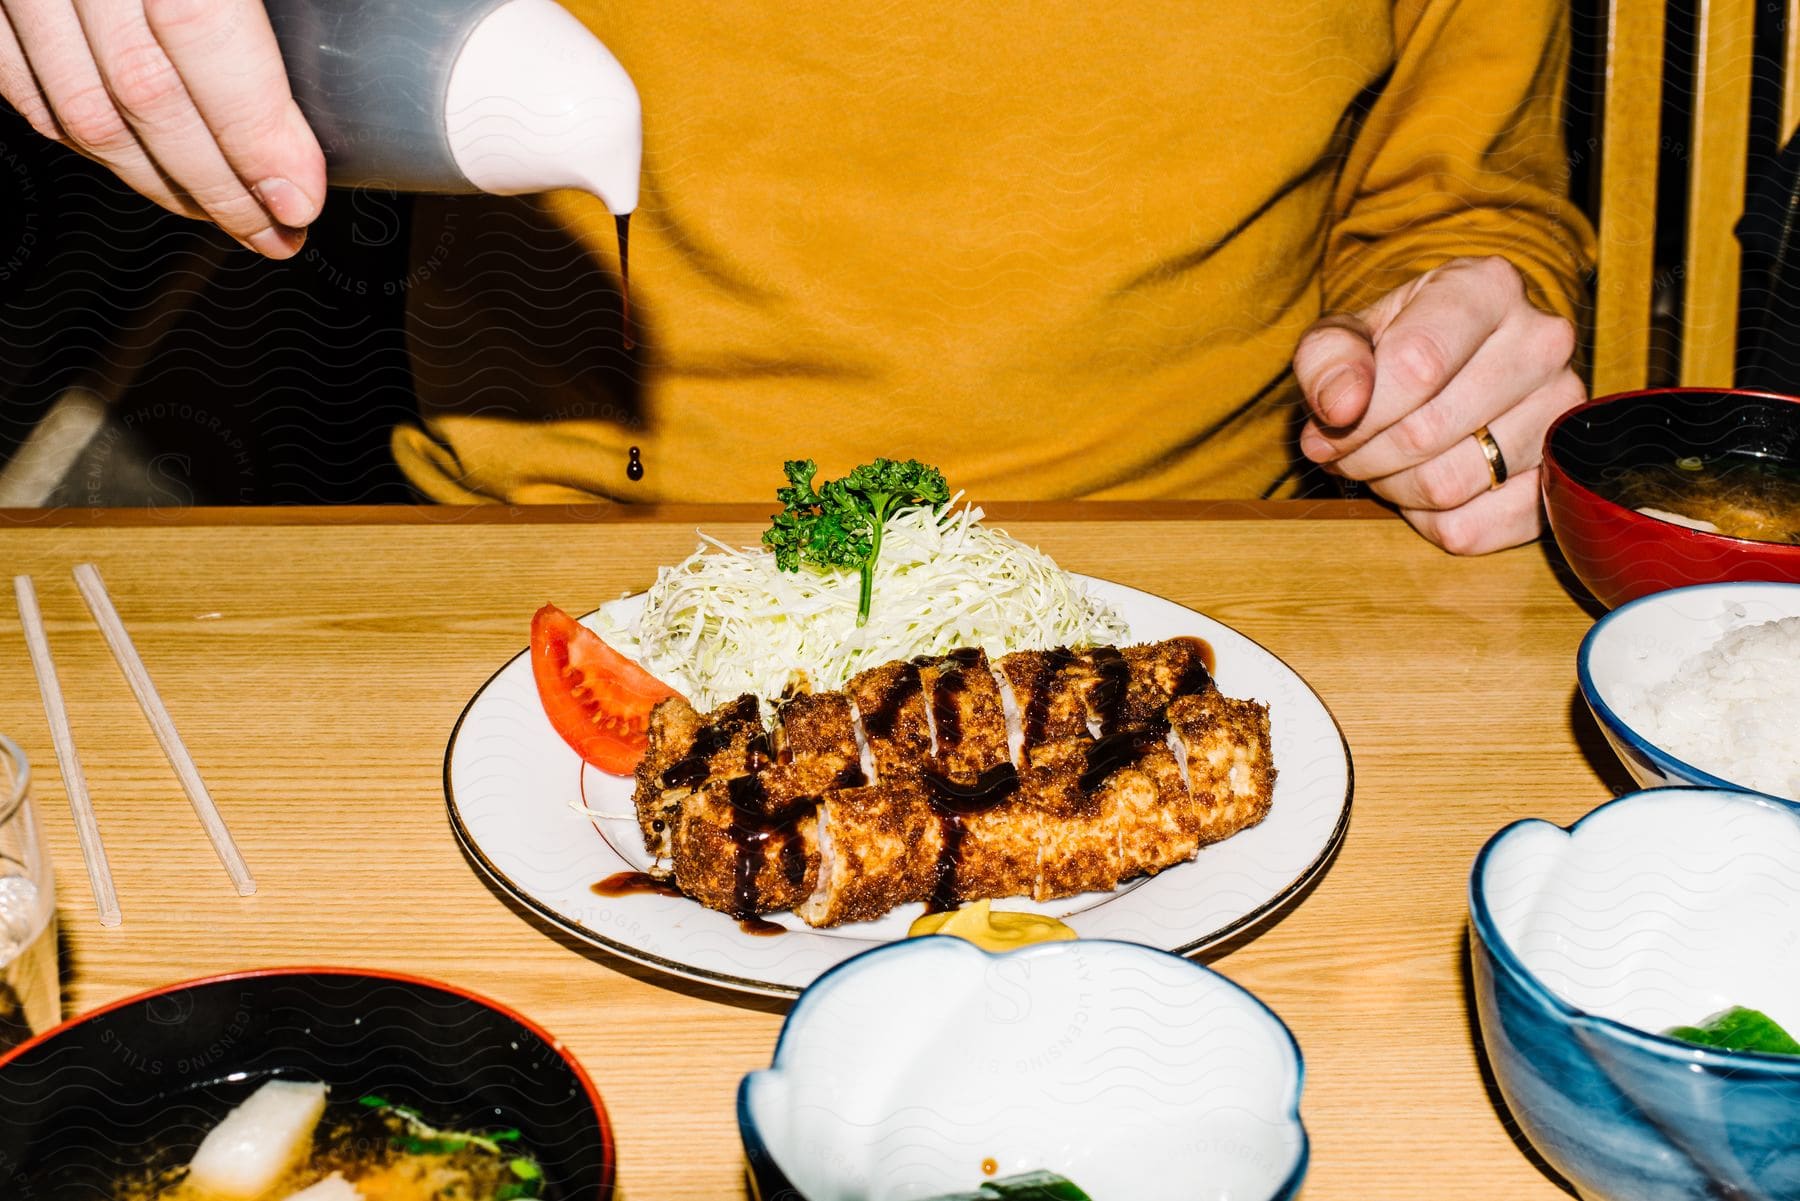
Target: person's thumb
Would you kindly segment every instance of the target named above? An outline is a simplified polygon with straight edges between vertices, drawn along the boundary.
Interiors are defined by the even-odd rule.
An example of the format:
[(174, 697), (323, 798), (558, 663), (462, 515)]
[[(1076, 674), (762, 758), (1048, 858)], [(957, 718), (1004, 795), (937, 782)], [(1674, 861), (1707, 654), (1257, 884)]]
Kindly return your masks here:
[(1314, 323), (1300, 339), (1293, 358), (1294, 372), (1311, 414), (1322, 427), (1341, 428), (1352, 425), (1362, 417), (1372, 397), (1375, 369), (1372, 336), (1366, 324), (1355, 315), (1341, 314), (1327, 316)]

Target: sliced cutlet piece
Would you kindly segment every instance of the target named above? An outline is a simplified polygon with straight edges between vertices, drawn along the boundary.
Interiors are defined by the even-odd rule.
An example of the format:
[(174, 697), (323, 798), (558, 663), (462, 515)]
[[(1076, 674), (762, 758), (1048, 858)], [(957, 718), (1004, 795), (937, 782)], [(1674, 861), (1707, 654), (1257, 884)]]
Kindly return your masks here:
[(943, 826), (927, 797), (917, 774), (861, 788), (828, 792), (819, 806), (818, 832), (819, 864), (813, 892), (793, 911), (811, 926), (824, 927), (877, 918), (901, 905), (929, 898), (943, 844)]
[(984, 652), (978, 648), (963, 648), (937, 659), (916, 660), (929, 704), (934, 751), (933, 771), (959, 784), (972, 784), (985, 772), (1009, 761), (1007, 729), (1000, 692)]
[(851, 702), (843, 692), (795, 694), (778, 705), (775, 735), (776, 761), (766, 774), (770, 792), (778, 801), (803, 794), (818, 797), (833, 789), (859, 787), (867, 783), (857, 743)]
[(1168, 703), (1178, 697), (1201, 693), (1213, 687), (1209, 664), (1212, 659), (1211, 647), (1203, 640), (1189, 635), (1147, 644), (1123, 647), (1120, 653), (1129, 669), (1129, 678), (1118, 716), (1118, 729), (1131, 729), (1149, 726), (1162, 719)]
[(858, 674), (849, 681), (845, 690), (854, 702), (879, 783), (914, 777), (930, 763), (931, 742), (920, 667), (907, 661), (892, 661)]
[(1077, 786), (1095, 796), (1119, 837), (1120, 881), (1144, 874), (1155, 874), (1165, 868), (1193, 858), (1200, 844), (1201, 817), (1168, 739), (1169, 726), (1160, 717), (1153, 724), (1134, 730), (1117, 732), (1093, 743), (1084, 752), (1084, 769)]
[(1030, 764), (1035, 748), (1062, 739), (1089, 733), (1088, 693), (1100, 680), (1090, 659), (1061, 647), (1050, 651), (1019, 651), (1003, 656), (996, 665), (1019, 719), (1019, 766)]
[(1215, 690), (1177, 699), (1168, 706), (1168, 718), (1173, 731), (1171, 744), (1185, 767), (1188, 785), (1199, 811), (1201, 844), (1216, 842), (1260, 822), (1270, 809), (1276, 772), (1272, 762), (1270, 718), (1267, 707), (1259, 702), (1229, 698)]
[[(647, 850), (661, 859), (669, 855), (668, 834), (674, 814), (684, 799), (713, 779), (724, 779), (759, 770), (770, 753), (757, 699), (746, 693), (697, 719), (666, 700), (652, 712), (651, 743), (639, 768), (634, 799)], [(657, 718), (667, 710), (660, 735), (657, 731)]]
[(1037, 883), (1044, 819), (1043, 810), (1020, 795), (1020, 777), (1011, 763), (1003, 761), (968, 783), (957, 783), (931, 772), (923, 777), (929, 802), (939, 822), (941, 841), (928, 902), (933, 910), (948, 909), (966, 901), (1031, 895)]
[(741, 919), (794, 907), (814, 893), (819, 875), (818, 803), (809, 799), (772, 807), (757, 775), (743, 775), (708, 783), (685, 798), (675, 814), (671, 829), (671, 856), (676, 886), (705, 906)]
[(1089, 891), (1106, 891), (1137, 875), (1152, 874), (1193, 857), (1200, 843), (1200, 815), (1181, 776), (1179, 763), (1167, 743), (1167, 727), (1155, 727), (1119, 732), (1098, 741), (1072, 737), (1040, 748), (1025, 779), (1028, 798), (1045, 810), (1042, 851), (1034, 897), (1043, 900)]
[(668, 788), (662, 781), (663, 774), (688, 755), (696, 735), (703, 724), (700, 716), (684, 697), (672, 696), (654, 706), (648, 721), (646, 750), (635, 771), (636, 784), (633, 799), (646, 850), (661, 859), (668, 855), (668, 823), (674, 809), (688, 790)]
[(1042, 744), (1032, 751), (1032, 764), (1021, 773), (1021, 798), (1041, 812), (1038, 864), (1030, 895), (1040, 901), (1112, 889), (1121, 877), (1120, 839), (1100, 795), (1081, 788), (1080, 780), (1086, 768), (1086, 751), (1094, 741), (1083, 734)]
[(943, 842), (935, 869), (930, 905), (946, 909), (968, 900), (1029, 894), (1035, 885), (1042, 812), (1019, 797), (1019, 776), (1008, 754), (1008, 732), (1000, 690), (985, 653), (978, 648), (963, 648), (936, 659), (918, 660), (929, 705), (935, 749), (930, 767), (923, 775), (928, 799), (940, 823)]

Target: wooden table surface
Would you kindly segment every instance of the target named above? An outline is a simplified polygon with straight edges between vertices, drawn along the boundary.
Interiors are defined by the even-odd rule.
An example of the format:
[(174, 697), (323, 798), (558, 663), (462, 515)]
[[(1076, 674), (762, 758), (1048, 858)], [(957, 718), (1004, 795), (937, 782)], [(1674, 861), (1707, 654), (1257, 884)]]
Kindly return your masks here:
[[(28, 750), (58, 872), (67, 1013), (178, 979), (274, 964), (377, 966), (453, 981), (518, 1008), (558, 1035), (594, 1076), (618, 1134), (621, 1195), (631, 1201), (735, 1198), (745, 1191), (732, 1097), (741, 1075), (768, 1062), (786, 1004), (668, 980), (531, 921), (487, 885), (460, 852), (447, 823), (440, 771), (446, 738), (466, 699), (525, 641), (531, 613), (548, 598), (575, 612), (632, 589), (693, 549), (696, 529), (748, 543), (760, 529), (754, 509), (428, 509), (0, 513), (0, 565), (34, 575), (117, 882), (124, 924), (99, 927), (15, 613), (0, 615), (0, 727)], [(993, 506), (990, 519), (1077, 570), (1162, 594), (1231, 624), (1281, 656), (1319, 691), (1352, 747), (1356, 794), (1347, 840), (1316, 888), (1270, 926), (1206, 960), (1268, 1002), (1292, 1028), (1307, 1058), (1303, 1114), (1313, 1141), (1307, 1200), (1465, 1196), (1474, 1180), (1490, 1201), (1566, 1195), (1516, 1142), (1478, 1052), (1466, 972), (1466, 880), (1476, 850), (1501, 825), (1529, 815), (1566, 823), (1629, 785), (1582, 707), (1573, 679), (1575, 647), (1592, 620), (1536, 545), (1476, 560), (1453, 560), (1368, 503)], [(253, 898), (236, 896), (83, 606), (68, 573), (79, 560), (95, 561), (261, 886)]]

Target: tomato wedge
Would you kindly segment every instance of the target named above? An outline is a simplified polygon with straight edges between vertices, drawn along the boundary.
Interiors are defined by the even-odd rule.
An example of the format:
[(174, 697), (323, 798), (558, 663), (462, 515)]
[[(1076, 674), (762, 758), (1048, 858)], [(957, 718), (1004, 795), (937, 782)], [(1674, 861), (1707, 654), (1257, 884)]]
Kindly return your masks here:
[(533, 674), (543, 708), (557, 732), (585, 761), (602, 770), (620, 775), (632, 773), (646, 749), (648, 717), (657, 702), (678, 694), (557, 607), (547, 604), (534, 615), (531, 628), (530, 652)]

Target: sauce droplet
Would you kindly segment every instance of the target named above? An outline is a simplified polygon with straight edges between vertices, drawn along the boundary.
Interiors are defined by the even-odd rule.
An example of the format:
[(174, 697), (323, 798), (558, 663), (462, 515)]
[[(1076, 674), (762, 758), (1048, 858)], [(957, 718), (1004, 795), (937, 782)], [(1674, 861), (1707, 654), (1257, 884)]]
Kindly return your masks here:
[(640, 448), (632, 445), (629, 449), (629, 457), (626, 472), (627, 478), (634, 482), (639, 481), (643, 478), (644, 470), (640, 455)]
[(636, 347), (630, 308), (629, 293), (629, 229), (630, 213), (615, 215), (615, 221), (620, 263), (621, 335), (624, 349), (630, 350)]
[(993, 1176), (998, 1170), (998, 1166), (997, 1162), (994, 1158), (990, 1157), (982, 1160), (980, 1167), (984, 1176)]

